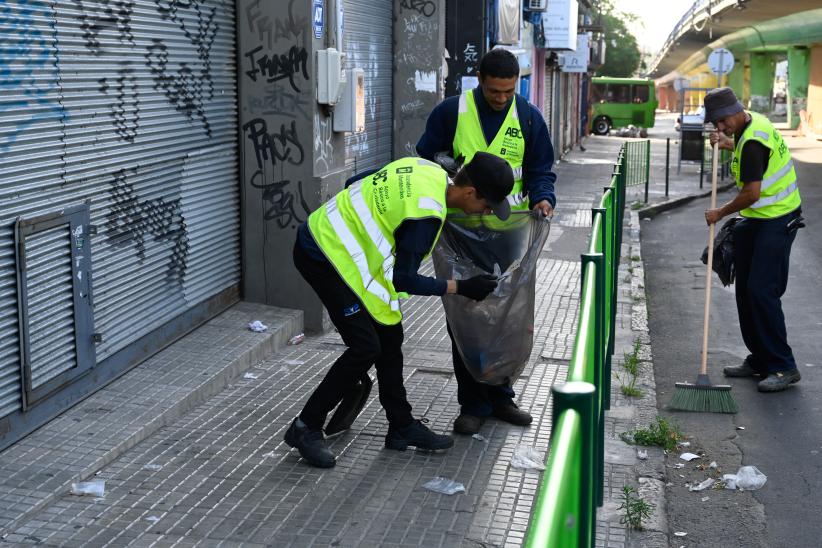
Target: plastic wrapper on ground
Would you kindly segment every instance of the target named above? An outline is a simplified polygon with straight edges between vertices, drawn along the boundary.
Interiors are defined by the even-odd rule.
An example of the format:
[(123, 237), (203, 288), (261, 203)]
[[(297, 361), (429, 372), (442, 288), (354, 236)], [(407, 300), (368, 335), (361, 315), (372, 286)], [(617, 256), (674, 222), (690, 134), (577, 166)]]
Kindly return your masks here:
[(458, 350), (468, 370), (477, 381), (491, 385), (500, 385), (515, 381), (528, 363), (533, 344), (536, 269), (539, 256), (550, 232), (550, 220), (529, 212), (513, 213), (507, 221), (500, 221), (495, 216), (463, 215), (449, 215), (433, 253), (433, 261), (437, 277), (460, 280), (483, 274), (496, 274), (499, 278), (497, 289), (484, 300), (478, 302), (459, 295), (444, 295), (443, 302), (448, 323)]

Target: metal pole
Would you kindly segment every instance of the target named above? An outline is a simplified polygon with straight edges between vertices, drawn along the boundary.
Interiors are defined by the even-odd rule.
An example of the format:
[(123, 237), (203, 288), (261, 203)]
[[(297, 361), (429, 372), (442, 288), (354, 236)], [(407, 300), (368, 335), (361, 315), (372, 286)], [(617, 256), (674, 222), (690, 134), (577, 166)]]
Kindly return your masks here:
[(645, 198), (644, 203), (648, 204), (648, 198), (650, 175), (650, 139), (644, 144), (646, 145), (645, 150)]
[(700, 175), (699, 188), (701, 189), (703, 188), (704, 170), (704, 165), (705, 147), (704, 138), (701, 134), (701, 150), (700, 171)]
[(669, 170), (670, 148), (670, 138), (666, 138), (666, 156), (665, 179), (665, 197), (668, 197), (669, 193)]

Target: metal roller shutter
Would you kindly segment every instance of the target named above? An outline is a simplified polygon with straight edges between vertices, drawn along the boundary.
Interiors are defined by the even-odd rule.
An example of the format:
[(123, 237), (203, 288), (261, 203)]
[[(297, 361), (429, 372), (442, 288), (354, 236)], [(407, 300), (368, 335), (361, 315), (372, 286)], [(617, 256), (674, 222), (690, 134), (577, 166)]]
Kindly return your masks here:
[(364, 72), (366, 116), (365, 132), (348, 134), (345, 139), (346, 157), (349, 163), (353, 163), (357, 172), (381, 167), (391, 161), (392, 141), (392, 130), (393, 26), (393, 2), (389, 0), (379, 0), (372, 2), (364, 2), (360, 0), (344, 0), (344, 51), (346, 55), (346, 66), (350, 68), (362, 68)]
[[(97, 232), (90, 237), (94, 330), (103, 336), (95, 351), (99, 362), (204, 300), (239, 282), (239, 193), (238, 189), (235, 24), (233, 0), (152, 0), (37, 0), (6, 4), (0, 40), (9, 46), (0, 55), (9, 72), (0, 80), (0, 155), (3, 167), (0, 182), (0, 418), (20, 408), (20, 347), (13, 223), (18, 217), (30, 218), (89, 202), (90, 224)], [(54, 268), (65, 258), (54, 245)]]

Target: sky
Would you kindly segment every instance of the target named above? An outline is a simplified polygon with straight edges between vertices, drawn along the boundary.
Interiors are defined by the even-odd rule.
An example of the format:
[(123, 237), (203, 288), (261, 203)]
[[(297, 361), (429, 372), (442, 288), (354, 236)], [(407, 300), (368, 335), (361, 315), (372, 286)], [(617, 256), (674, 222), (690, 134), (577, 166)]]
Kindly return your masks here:
[(614, 0), (614, 4), (618, 11), (638, 15), (638, 20), (628, 25), (629, 30), (633, 33), (637, 40), (641, 49), (654, 54), (660, 49), (678, 21), (689, 9), (693, 4), (695, 0)]

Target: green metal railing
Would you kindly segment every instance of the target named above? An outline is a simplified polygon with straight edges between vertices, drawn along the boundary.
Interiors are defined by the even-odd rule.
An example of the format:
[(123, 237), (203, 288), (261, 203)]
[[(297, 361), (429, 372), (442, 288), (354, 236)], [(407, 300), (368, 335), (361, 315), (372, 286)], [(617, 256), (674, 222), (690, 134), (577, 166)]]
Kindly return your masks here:
[(626, 186), (636, 186), (645, 184), (649, 181), (650, 155), (650, 140), (644, 140), (642, 141), (629, 141), (623, 144), (624, 153), (627, 159), (626, 166)]
[(610, 407), (611, 358), (614, 348), (617, 287), (626, 188), (628, 177), (638, 162), (647, 176), (649, 148), (642, 149), (636, 145), (649, 146), (649, 142), (626, 142), (620, 151), (609, 186), (605, 190), (599, 206), (592, 209), (592, 228), (587, 252), (582, 255), (581, 294), (577, 331), (566, 383), (552, 387), (553, 404), (551, 449), (529, 527), (525, 546), (537, 548), (550, 547), (593, 547), (595, 538), (596, 508), (603, 504), (605, 411)]

